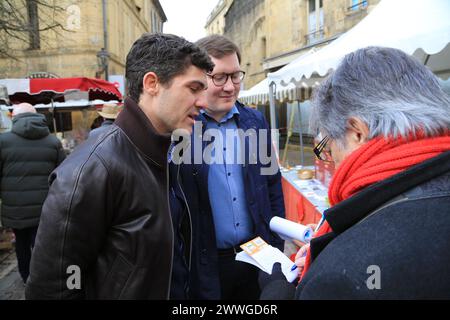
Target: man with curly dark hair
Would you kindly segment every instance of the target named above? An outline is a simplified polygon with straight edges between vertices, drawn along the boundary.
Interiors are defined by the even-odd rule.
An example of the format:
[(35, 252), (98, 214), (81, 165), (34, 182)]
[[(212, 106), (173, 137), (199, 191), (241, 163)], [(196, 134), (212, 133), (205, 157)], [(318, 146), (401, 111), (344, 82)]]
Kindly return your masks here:
[(66, 162), (50, 176), (51, 187), (43, 208), (41, 221), (32, 258), (30, 279), (26, 289), (26, 299), (167, 299), (169, 295), (170, 277), (172, 269), (173, 243), (173, 232), (168, 204), (167, 185), (167, 153), (170, 143), (171, 132), (177, 129), (191, 130), (195, 118), (206, 104), (205, 89), (207, 85), (206, 73), (213, 69), (213, 65), (207, 53), (194, 44), (174, 35), (160, 34), (144, 34), (133, 45), (126, 60), (126, 76), (129, 94), (123, 109), (109, 131), (97, 139), (91, 139), (74, 151)]

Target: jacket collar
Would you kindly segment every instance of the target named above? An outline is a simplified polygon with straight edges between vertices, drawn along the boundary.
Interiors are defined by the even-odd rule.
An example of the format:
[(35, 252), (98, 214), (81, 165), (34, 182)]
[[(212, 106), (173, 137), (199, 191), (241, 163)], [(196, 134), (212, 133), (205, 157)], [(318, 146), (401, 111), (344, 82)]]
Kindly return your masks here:
[(375, 210), (408, 190), (450, 171), (450, 151), (441, 154), (433, 158), (423, 162), (389, 178), (372, 185), (324, 212), (325, 218), (330, 225), (333, 231), (322, 236), (311, 240), (311, 259), (314, 260), (325, 247), (335, 238), (342, 233), (362, 220)]
[[(237, 117), (238, 117), (240, 113), (237, 107), (237, 104), (234, 104), (232, 108), (219, 122), (220, 123), (224, 123), (236, 116)], [(210, 121), (215, 121), (207, 112), (205, 109), (201, 109), (200, 112), (200, 113), (203, 117), (206, 120), (210, 119)]]
[(167, 164), (167, 154), (171, 141), (170, 134), (162, 135), (157, 133), (150, 121), (145, 114), (134, 100), (130, 98), (126, 98), (124, 108), (117, 118), (115, 122), (116, 125), (121, 128), (131, 141), (143, 154), (149, 158), (156, 164), (161, 167), (165, 167)]
[(340, 234), (363, 219), (369, 214), (387, 202), (412, 188), (441, 175), (450, 170), (450, 150), (433, 158), (423, 162), (389, 178), (374, 184), (368, 187), (351, 197), (339, 203), (325, 212), (325, 217), (332, 229), (336, 234)]
[[(243, 104), (237, 100), (235, 104), (228, 114), (235, 119), (238, 128), (245, 130), (252, 128), (256, 130), (258, 126), (255, 116), (248, 111), (244, 104)], [(196, 119), (198, 121), (202, 121), (203, 127), (203, 132), (205, 129), (207, 124), (207, 120), (205, 111), (201, 111), (199, 115)]]

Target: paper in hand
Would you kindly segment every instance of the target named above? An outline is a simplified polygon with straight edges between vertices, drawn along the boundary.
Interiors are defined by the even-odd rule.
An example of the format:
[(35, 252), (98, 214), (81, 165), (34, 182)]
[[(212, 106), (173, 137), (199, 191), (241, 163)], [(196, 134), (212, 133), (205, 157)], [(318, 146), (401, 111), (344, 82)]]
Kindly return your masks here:
[(294, 263), (277, 248), (271, 246), (259, 237), (258, 237), (240, 246), (244, 250), (236, 255), (236, 260), (252, 264), (269, 274), (272, 273), (273, 264), (277, 262), (281, 263), (281, 269), (287, 280), (287, 281), (292, 282), (298, 277), (298, 270), (291, 270)]
[(270, 222), (270, 229), (278, 234), (281, 238), (285, 240), (292, 241), (292, 239), (295, 239), (305, 243), (309, 243), (311, 239), (313, 234), (313, 230), (309, 227), (303, 225), (289, 220), (278, 217), (273, 217)]

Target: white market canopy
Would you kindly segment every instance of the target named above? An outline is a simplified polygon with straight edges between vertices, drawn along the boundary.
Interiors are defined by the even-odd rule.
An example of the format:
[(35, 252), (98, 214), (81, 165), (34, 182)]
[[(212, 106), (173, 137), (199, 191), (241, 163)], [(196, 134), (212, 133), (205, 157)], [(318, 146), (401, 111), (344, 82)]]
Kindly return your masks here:
[[(248, 90), (241, 91), (239, 96), (239, 100), (245, 104), (254, 105), (263, 105), (269, 103), (269, 85), (268, 78), (266, 78)], [(290, 102), (298, 100), (303, 100), (309, 98), (311, 91), (311, 87), (305, 82), (298, 87), (292, 83), (289, 84), (281, 90), (276, 91), (275, 95), (275, 99), (281, 102)]]
[(244, 103), (249, 104), (257, 105), (258, 104), (263, 104), (267, 102), (269, 98), (269, 92), (268, 88), (269, 86), (268, 79), (266, 78), (248, 90), (241, 90), (239, 94), (239, 100)]
[[(281, 88), (275, 92), (275, 99), (281, 102), (289, 102), (308, 99), (310, 96), (313, 87), (319, 84), (315, 78), (309, 78), (311, 79), (306, 79), (300, 83), (288, 83), (285, 87)], [(261, 105), (269, 103), (269, 79), (266, 78), (248, 90), (241, 91), (239, 95), (239, 100), (244, 103), (252, 105)], [(304, 57), (314, 53), (316, 49), (311, 49), (300, 57)]]
[[(121, 104), (121, 102), (117, 100), (110, 100), (106, 101), (97, 99), (95, 100), (80, 99), (78, 100), (71, 100), (63, 102), (57, 102), (45, 104), (36, 104), (32, 106), (38, 110), (43, 109), (47, 109), (51, 110), (52, 108), (61, 109), (78, 109), (87, 108), (91, 107), (100, 108), (106, 103), (112, 103)], [(0, 108), (5, 109), (12, 110), (13, 106), (0, 103)]]
[(274, 82), (277, 86), (277, 90), (292, 83), (299, 85), (302, 81), (309, 78), (315, 73), (322, 77), (328, 74), (331, 70), (336, 68), (345, 55), (358, 49), (370, 46), (379, 46), (396, 48), (416, 57), (442, 79), (447, 79), (450, 75), (450, 0), (382, 0), (362, 21), (333, 42), (314, 53), (301, 56), (276, 72), (268, 74), (269, 83)]

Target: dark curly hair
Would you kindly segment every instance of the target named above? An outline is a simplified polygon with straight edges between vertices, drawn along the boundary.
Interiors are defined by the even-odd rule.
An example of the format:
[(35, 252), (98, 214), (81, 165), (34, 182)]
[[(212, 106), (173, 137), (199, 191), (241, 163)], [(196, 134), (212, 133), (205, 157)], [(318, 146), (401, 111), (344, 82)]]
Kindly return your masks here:
[(135, 41), (128, 54), (126, 60), (126, 75), (128, 96), (138, 102), (142, 92), (144, 75), (149, 72), (154, 72), (158, 77), (160, 82), (164, 85), (170, 85), (171, 80), (175, 77), (183, 73), (192, 65), (208, 72), (212, 71), (214, 65), (205, 50), (200, 48), (196, 45), (180, 37), (174, 35), (158, 33), (145, 33), (139, 39)]

